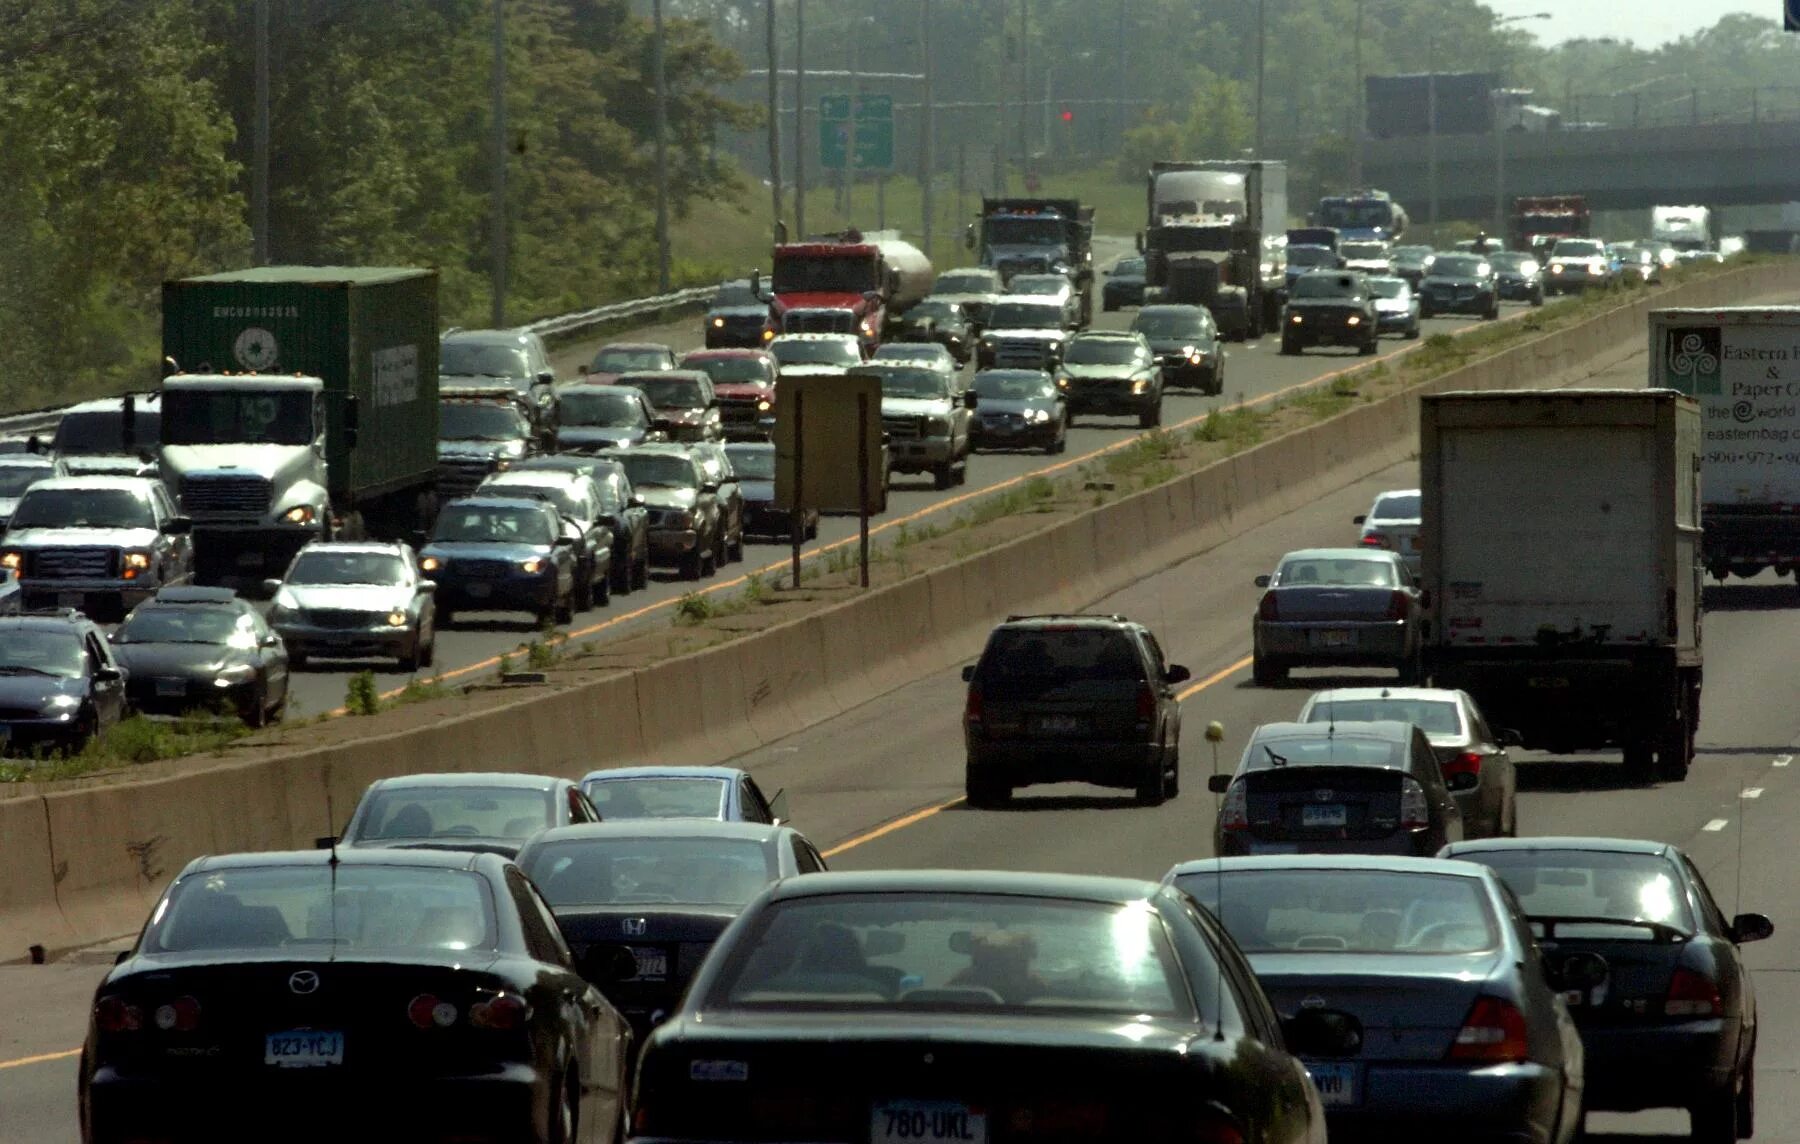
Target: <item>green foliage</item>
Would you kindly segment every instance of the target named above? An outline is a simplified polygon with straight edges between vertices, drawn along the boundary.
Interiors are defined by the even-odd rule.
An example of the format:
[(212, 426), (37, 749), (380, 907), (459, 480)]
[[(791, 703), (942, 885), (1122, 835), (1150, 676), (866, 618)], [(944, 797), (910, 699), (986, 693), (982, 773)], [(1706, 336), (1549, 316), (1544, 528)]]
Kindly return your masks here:
[(375, 677), (372, 671), (365, 670), (349, 676), (344, 706), (347, 713), (354, 716), (369, 716), (377, 714), (381, 708), (381, 701)]
[(689, 592), (680, 597), (676, 605), (674, 621), (677, 625), (697, 625), (717, 614), (717, 609), (711, 597), (699, 592)]

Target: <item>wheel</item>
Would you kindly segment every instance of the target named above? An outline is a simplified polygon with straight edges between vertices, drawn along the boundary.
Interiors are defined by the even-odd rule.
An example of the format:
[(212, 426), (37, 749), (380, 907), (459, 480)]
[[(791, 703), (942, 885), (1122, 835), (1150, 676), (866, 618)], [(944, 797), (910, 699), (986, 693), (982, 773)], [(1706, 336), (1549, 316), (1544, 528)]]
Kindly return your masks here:
[(737, 537), (729, 546), (729, 558), (731, 562), (743, 562), (745, 555), (745, 544), (741, 527)]
[(1160, 759), (1154, 763), (1148, 765), (1136, 789), (1136, 801), (1141, 805), (1153, 807), (1162, 805), (1166, 798), (1165, 773)]
[(1708, 1144), (1734, 1144), (1740, 1137), (1738, 1117), (1739, 1095), (1735, 1083), (1707, 1095), (1690, 1108), (1691, 1123), (1690, 1138)]
[(1653, 768), (1653, 752), (1648, 741), (1639, 740), (1626, 743), (1623, 749), (1623, 764), (1628, 780), (1636, 784), (1645, 784), (1651, 780)]
[(816, 540), (819, 535), (819, 521), (816, 517), (804, 525), (803, 533), (805, 540)]
[(1160, 402), (1140, 412), (1139, 421), (1139, 427), (1145, 429), (1156, 427), (1161, 424), (1161, 406)]
[(1748, 1139), (1754, 1137), (1755, 1127), (1755, 1051), (1753, 1047), (1744, 1067), (1737, 1093), (1737, 1134), (1740, 1139)]
[(968, 805), (980, 809), (1004, 806), (1010, 799), (1012, 792), (1011, 785), (980, 775), (973, 769), (967, 769), (965, 776), (965, 794)]
[(1530, 306), (1535, 307), (1540, 307), (1544, 305), (1545, 299), (1545, 295), (1544, 291), (1540, 290), (1531, 295), (1529, 299)]
[(1300, 354), (1301, 350), (1297, 339), (1292, 339), (1284, 336), (1281, 342), (1279, 352), (1281, 355), (1292, 356)]
[(558, 1085), (558, 1094), (555, 1105), (550, 1111), (548, 1144), (574, 1144), (578, 1139), (578, 1119), (579, 1105), (573, 1077), (573, 1066), (566, 1066), (569, 1078)]
[(1406, 332), (1404, 336), (1408, 340), (1415, 340), (1419, 338), (1421, 333), (1418, 323), (1415, 321)]
[(267, 723), (268, 706), (266, 682), (259, 682), (252, 692), (242, 716), (245, 725), (252, 728), (261, 728)]
[(1288, 677), (1288, 669), (1268, 662), (1260, 658), (1253, 658), (1253, 681), (1257, 686), (1266, 687), (1276, 686), (1286, 681)]
[(612, 592), (612, 580), (609, 568), (608, 574), (600, 578), (590, 589), (591, 606), (605, 606), (610, 603)]
[(712, 566), (715, 573), (728, 564), (729, 546), (721, 523), (713, 548)]
[(968, 477), (968, 458), (966, 455), (961, 464), (952, 467), (952, 480), (955, 485), (960, 486), (965, 485)]
[(1378, 350), (1378, 334), (1357, 348), (1359, 356), (1367, 356), (1374, 355)]
[(1429, 319), (1435, 317), (1435, 311), (1429, 307), (1421, 306), (1421, 319)]
[(950, 488), (954, 479), (953, 464), (947, 461), (932, 468), (934, 488), (941, 491)]
[(573, 589), (569, 596), (563, 598), (556, 603), (552, 610), (552, 618), (555, 623), (560, 625), (572, 623), (574, 617), (573, 596)]
[(683, 579), (692, 580), (700, 580), (704, 574), (704, 557), (703, 550), (697, 545), (694, 549), (685, 554), (680, 561), (680, 574)]
[(1163, 792), (1166, 798), (1173, 798), (1178, 797), (1180, 789), (1180, 768), (1179, 749), (1178, 744), (1166, 764), (1163, 788)]
[(306, 653), (295, 650), (289, 650), (289, 671), (304, 670), (308, 661)]
[(1659, 777), (1668, 781), (1677, 782), (1686, 780), (1692, 762), (1693, 740), (1686, 720), (1682, 719), (1672, 723), (1667, 727), (1657, 749), (1657, 772)]
[(610, 591), (615, 594), (627, 594), (634, 588), (636, 567), (628, 552), (622, 555), (615, 552), (614, 557), (609, 566)]
[(397, 666), (400, 671), (408, 673), (416, 672), (422, 664), (419, 646), (416, 641), (409, 653), (398, 657)]
[(1483, 316), (1485, 320), (1497, 320), (1500, 315), (1499, 306), (1495, 304), (1485, 311)]
[(428, 667), (433, 665), (435, 661), (435, 630), (430, 640), (425, 642), (418, 654), (418, 661), (421, 666)]
[(590, 610), (594, 603), (594, 591), (592, 578), (584, 574), (584, 570), (577, 566), (576, 583), (572, 591), (572, 606), (574, 611), (583, 612)]
[(635, 590), (642, 590), (648, 588), (649, 578), (649, 559), (647, 553), (635, 564), (634, 581), (633, 586)]

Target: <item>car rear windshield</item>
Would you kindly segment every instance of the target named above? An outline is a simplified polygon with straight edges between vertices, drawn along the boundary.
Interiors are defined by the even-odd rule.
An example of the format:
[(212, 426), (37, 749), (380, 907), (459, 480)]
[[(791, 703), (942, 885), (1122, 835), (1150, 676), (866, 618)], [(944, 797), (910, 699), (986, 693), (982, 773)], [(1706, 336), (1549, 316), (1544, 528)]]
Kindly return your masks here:
[[(122, 411), (91, 411), (64, 414), (59, 421), (52, 445), (54, 451), (62, 455), (100, 455), (124, 453), (128, 451), (124, 441), (124, 419)], [(139, 410), (134, 415), (132, 449), (156, 449), (160, 440), (161, 420), (159, 412)]]
[(1398, 587), (1394, 565), (1390, 561), (1349, 557), (1297, 557), (1283, 562), (1278, 571), (1277, 584), (1281, 587)]
[(765, 359), (748, 357), (716, 357), (683, 362), (682, 368), (695, 369), (704, 372), (717, 384), (729, 384), (766, 383), (771, 380), (769, 367)]
[(1454, 702), (1400, 697), (1337, 700), (1322, 696), (1310, 705), (1307, 721), (1317, 723), (1393, 721), (1411, 723), (1429, 734), (1460, 735), (1464, 730), (1458, 705)]
[(977, 374), (972, 383), (972, 388), (978, 397), (999, 400), (1027, 400), (1053, 397), (1054, 387), (1047, 374), (1035, 371), (987, 371)]
[(1377, 499), (1370, 516), (1372, 520), (1419, 520), (1422, 512), (1422, 496), (1416, 493), (1384, 496)]
[(143, 939), (143, 949), (155, 952), (200, 952), (303, 947), (333, 949), (434, 950), (492, 950), (497, 943), (493, 905), (485, 880), (470, 871), (421, 867), (318, 864), (210, 870), (183, 878), (173, 889), (165, 909), (158, 909)]
[(999, 285), (995, 277), (985, 273), (961, 273), (953, 272), (938, 276), (933, 287), (934, 291), (941, 294), (971, 294), (994, 293), (998, 291)]
[(1196, 310), (1183, 308), (1141, 311), (1133, 321), (1131, 329), (1150, 338), (1201, 336), (1206, 332), (1206, 318)]
[(0, 676), (39, 675), (69, 677), (80, 677), (86, 673), (86, 657), (78, 634), (74, 631), (38, 629), (9, 626), (0, 630)]
[(153, 511), (147, 498), (138, 492), (126, 489), (45, 488), (41, 486), (30, 490), (20, 499), (8, 526), (13, 531), (29, 528), (147, 529), (155, 526)]
[(1140, 348), (1133, 342), (1121, 339), (1077, 338), (1072, 340), (1066, 350), (1064, 360), (1066, 364), (1087, 365), (1121, 365), (1131, 363), (1140, 352)]
[(527, 436), (530, 428), (524, 417), (512, 405), (496, 402), (448, 401), (440, 404), (439, 440), (517, 440)]
[(721, 816), (727, 785), (724, 780), (714, 778), (652, 777), (592, 779), (583, 787), (601, 812), (603, 820), (657, 818), (693, 818), (716, 819)]
[(1243, 756), (1243, 770), (1262, 771), (1286, 767), (1323, 766), (1398, 767), (1403, 761), (1403, 744), (1397, 741), (1338, 733), (1330, 734), (1321, 733), (1315, 738), (1288, 737), (1252, 743)]
[(1292, 266), (1310, 267), (1315, 266), (1336, 266), (1337, 256), (1330, 248), (1319, 246), (1300, 245), (1289, 247), (1287, 251), (1287, 262)]
[(112, 638), (117, 644), (166, 643), (224, 645), (241, 649), (252, 649), (258, 645), (254, 622), (249, 615), (232, 608), (214, 606), (152, 605), (136, 608)]
[(780, 875), (766, 847), (754, 840), (707, 837), (681, 838), (612, 837), (559, 840), (533, 849), (526, 857), (525, 873), (539, 886), (552, 907), (694, 904), (742, 906)]
[(603, 348), (596, 353), (590, 368), (593, 372), (606, 373), (622, 373), (634, 371), (658, 371), (672, 368), (671, 355), (661, 348)]
[(432, 537), (437, 541), (454, 542), (458, 541), (512, 543), (546, 546), (554, 543), (556, 531), (544, 512), (524, 508), (452, 505), (443, 509)]
[(904, 892), (794, 899), (770, 905), (735, 945), (705, 1009), (797, 1008), (1052, 1013), (1059, 1011), (1122, 1018), (1152, 1016), (1194, 1019), (1195, 1009), (1157, 911), (1139, 903), (1123, 904), (970, 893)]
[(401, 583), (406, 577), (405, 563), (400, 557), (376, 552), (349, 552), (312, 551), (300, 553), (285, 577), (288, 583), (299, 585), (392, 585)]
[(1496, 920), (1483, 887), (1475, 878), (1393, 871), (1321, 869), (1227, 870), (1222, 877), (1206, 871), (1177, 876), (1176, 884), (1215, 914), (1245, 953), (1462, 954), (1493, 950), (1499, 942)]
[(636, 428), (648, 424), (637, 393), (626, 391), (611, 393), (585, 390), (577, 392), (565, 392), (559, 396), (557, 404), (557, 420), (560, 425), (567, 426), (622, 428)]
[(1098, 627), (1034, 628), (1002, 628), (991, 635), (976, 676), (983, 685), (995, 690), (997, 698), (1076, 698), (1112, 694), (1120, 684), (1135, 685), (1144, 679), (1144, 666), (1130, 636), (1120, 630)]
[(1303, 299), (1334, 299), (1355, 300), (1362, 296), (1359, 280), (1350, 276), (1320, 272), (1314, 272), (1303, 275), (1296, 279), (1291, 291), (1292, 297)]
[[(1457, 857), (1491, 866), (1503, 879), (1530, 917), (1643, 920), (1693, 933), (1693, 919), (1674, 865), (1661, 855), (1582, 850), (1477, 851)], [(1654, 935), (1649, 929), (1598, 922), (1592, 925), (1556, 926), (1557, 937), (1620, 940), (1650, 940)]]
[(774, 448), (743, 447), (745, 448), (727, 448), (727, 454), (736, 473), (744, 479), (770, 481), (775, 479), (776, 456)]
[(522, 839), (554, 824), (552, 792), (544, 789), (489, 786), (426, 787), (417, 786), (375, 791), (360, 819), (355, 842), (402, 841), (467, 838), (496, 839)]

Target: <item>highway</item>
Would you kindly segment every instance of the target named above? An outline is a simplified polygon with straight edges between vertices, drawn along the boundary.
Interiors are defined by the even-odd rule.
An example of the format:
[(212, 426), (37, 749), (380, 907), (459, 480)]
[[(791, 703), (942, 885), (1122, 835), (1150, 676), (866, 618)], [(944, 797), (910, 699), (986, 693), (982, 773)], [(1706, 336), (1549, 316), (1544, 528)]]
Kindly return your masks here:
[[(1149, 622), (1174, 660), (1192, 668), (1194, 681), (1184, 690), (1183, 794), (1159, 809), (1137, 808), (1126, 795), (1076, 785), (1028, 789), (1005, 811), (974, 812), (961, 805), (960, 678), (943, 671), (743, 759), (768, 789), (787, 787), (798, 824), (840, 869), (894, 866), (1004, 867), (1158, 876), (1174, 861), (1207, 855), (1215, 804), (1203, 780), (1215, 764), (1199, 732), (1213, 718), (1228, 730), (1217, 765), (1227, 771), (1255, 724), (1293, 716), (1309, 688), (1342, 678), (1380, 678), (1379, 673), (1299, 673), (1288, 688), (1258, 690), (1248, 681), (1249, 620), (1257, 595), (1250, 581), (1290, 548), (1352, 539), (1352, 519), (1379, 490), (1413, 483), (1412, 466), (1399, 466), (1330, 495), (1096, 604)], [(1800, 1140), (1800, 931), (1782, 909), (1795, 890), (1782, 856), (1786, 822), (1800, 813), (1800, 789), (1789, 766), (1800, 727), (1786, 672), (1771, 671), (1800, 635), (1795, 590), (1775, 583), (1738, 583), (1708, 590), (1707, 677), (1698, 759), (1687, 783), (1639, 789), (1622, 786), (1612, 758), (1525, 756), (1521, 767), (1520, 832), (1655, 836), (1689, 847), (1727, 910), (1762, 909), (1776, 917), (1777, 936), (1746, 951), (1755, 968), (1764, 1021), (1759, 1064), (1759, 1139)], [(12, 1000), (0, 1022), (0, 1140), (58, 1144), (76, 1139), (73, 1104), (75, 1057), (93, 984), (112, 957), (100, 948), (45, 967), (0, 966), (0, 994)], [(1597, 1140), (1683, 1139), (1685, 1115), (1594, 1116)], [(1325, 357), (1280, 361), (1240, 349), (1237, 378), (1286, 366), (1315, 371), (1339, 362)], [(1641, 356), (1588, 380), (1597, 385), (1641, 385), (1645, 365)]]

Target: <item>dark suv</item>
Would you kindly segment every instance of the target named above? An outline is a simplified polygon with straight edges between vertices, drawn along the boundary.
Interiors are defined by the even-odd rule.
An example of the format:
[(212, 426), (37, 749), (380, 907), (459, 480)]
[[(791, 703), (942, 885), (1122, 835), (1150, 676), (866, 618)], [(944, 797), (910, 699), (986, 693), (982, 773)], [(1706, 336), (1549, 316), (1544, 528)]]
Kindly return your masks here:
[(1074, 780), (1135, 791), (1140, 803), (1155, 806), (1178, 793), (1180, 711), (1173, 685), (1191, 678), (1185, 666), (1165, 664), (1162, 650), (1148, 629), (1120, 615), (1013, 616), (994, 630), (978, 662), (962, 672), (969, 686), (964, 716), (967, 802), (978, 808), (1004, 804), (1017, 787)]
[(76, 753), (93, 737), (113, 727), (125, 712), (125, 676), (100, 628), (76, 610), (70, 609), (0, 616), (0, 753), (30, 754), (53, 750)]
[(1310, 271), (1295, 279), (1283, 314), (1280, 353), (1286, 355), (1299, 354), (1305, 347), (1327, 345), (1355, 347), (1361, 355), (1375, 354), (1378, 344), (1378, 313), (1364, 275), (1350, 271)]

